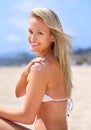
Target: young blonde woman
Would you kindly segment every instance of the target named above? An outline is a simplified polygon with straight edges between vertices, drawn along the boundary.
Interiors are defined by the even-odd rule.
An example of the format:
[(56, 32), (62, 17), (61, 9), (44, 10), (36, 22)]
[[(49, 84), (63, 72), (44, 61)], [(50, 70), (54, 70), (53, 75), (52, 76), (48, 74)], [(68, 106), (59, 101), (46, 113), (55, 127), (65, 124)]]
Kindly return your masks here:
[(31, 124), (35, 122), (34, 130), (68, 130), (67, 125), (67, 113), (68, 101), (71, 96), (72, 84), (71, 77), (71, 73), (69, 60), (68, 53), (68, 46), (70, 49), (70, 37), (63, 32), (62, 26), (58, 17), (52, 10), (45, 8), (36, 8), (31, 11), (29, 19), (29, 25), (28, 40), (30, 45), (31, 51), (32, 51), (37, 53), (38, 57), (31, 61), (25, 68), (21, 75), (19, 80), (16, 85), (16, 97), (20, 97), (24, 95), (25, 95), (24, 105), (22, 109), (20, 110), (12, 110), (2, 107), (0, 107), (0, 129), (3, 130), (28, 130), (28, 129), (16, 123)]

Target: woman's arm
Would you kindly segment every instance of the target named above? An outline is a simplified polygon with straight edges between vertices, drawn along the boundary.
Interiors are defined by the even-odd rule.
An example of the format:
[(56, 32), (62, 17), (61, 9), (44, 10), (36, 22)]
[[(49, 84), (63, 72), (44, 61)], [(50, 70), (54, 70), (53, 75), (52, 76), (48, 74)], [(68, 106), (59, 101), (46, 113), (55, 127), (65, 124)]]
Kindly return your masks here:
[(25, 95), (26, 93), (27, 79), (28, 75), (30, 72), (31, 67), (33, 63), (33, 61), (29, 63), (24, 69), (21, 75), (20, 76), (20, 77), (16, 84), (16, 88), (15, 91), (16, 97), (20, 97)]
[(31, 66), (35, 63), (40, 63), (44, 61), (45, 61), (45, 59), (40, 57), (33, 59), (24, 69), (21, 75), (20, 76), (20, 77), (16, 84), (16, 88), (15, 91), (16, 97), (20, 97), (25, 95), (26, 93), (26, 89), (28, 81), (27, 80), (29, 74), (31, 69)]
[(48, 78), (46, 68), (44, 64), (42, 68), (42, 65), (38, 63), (37, 63), (33, 65), (32, 64), (31, 69), (29, 77), (29, 82), (28, 82), (26, 94), (23, 108), (20, 110), (12, 110), (5, 108), (0, 107), (0, 117), (7, 119), (11, 121), (13, 121), (26, 124), (32, 124), (34, 121), (37, 113), (40, 107), (42, 99), (46, 89), (46, 87), (48, 83)]

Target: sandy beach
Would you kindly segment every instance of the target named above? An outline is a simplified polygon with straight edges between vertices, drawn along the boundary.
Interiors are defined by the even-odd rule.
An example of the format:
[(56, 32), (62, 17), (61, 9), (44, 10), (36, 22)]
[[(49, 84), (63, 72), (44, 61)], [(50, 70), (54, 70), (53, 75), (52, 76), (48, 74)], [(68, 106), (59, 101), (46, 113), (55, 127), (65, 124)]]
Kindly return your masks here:
[[(69, 130), (91, 130), (91, 93), (90, 95), (91, 87), (91, 66), (83, 65), (85, 66), (72, 66), (72, 71), (74, 87), (72, 93), (73, 105), (73, 109), (70, 114), (70, 117), (68, 117), (68, 124)], [(23, 67), (0, 67), (0, 105), (2, 105), (11, 108), (17, 109), (22, 107), (23, 105), (23, 103), (24, 97), (19, 99), (16, 98), (14, 93), (15, 89), (15, 87), (18, 77), (19, 79), (20, 74), (23, 69)], [(29, 125), (31, 126), (27, 126), (27, 127), (32, 129), (33, 127), (33, 125)]]

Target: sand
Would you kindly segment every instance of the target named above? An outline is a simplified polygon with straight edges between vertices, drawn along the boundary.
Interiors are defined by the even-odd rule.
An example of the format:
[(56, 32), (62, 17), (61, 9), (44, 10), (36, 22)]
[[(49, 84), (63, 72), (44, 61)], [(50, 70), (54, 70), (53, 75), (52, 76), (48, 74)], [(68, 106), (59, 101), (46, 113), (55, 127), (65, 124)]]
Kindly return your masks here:
[[(91, 130), (91, 93), (90, 95), (91, 87), (91, 66), (84, 65), (86, 66), (72, 66), (72, 70), (73, 78), (74, 87), (72, 93), (73, 105), (73, 109), (70, 114), (70, 117), (68, 117), (68, 124), (69, 130)], [(14, 93), (15, 89), (15, 85), (19, 76), (23, 69), (23, 67), (0, 67), (0, 105), (7, 106), (5, 107), (17, 109), (22, 108), (23, 104), (24, 97), (19, 99), (16, 98)], [(27, 127), (32, 129), (33, 127), (33, 125), (27, 126)]]

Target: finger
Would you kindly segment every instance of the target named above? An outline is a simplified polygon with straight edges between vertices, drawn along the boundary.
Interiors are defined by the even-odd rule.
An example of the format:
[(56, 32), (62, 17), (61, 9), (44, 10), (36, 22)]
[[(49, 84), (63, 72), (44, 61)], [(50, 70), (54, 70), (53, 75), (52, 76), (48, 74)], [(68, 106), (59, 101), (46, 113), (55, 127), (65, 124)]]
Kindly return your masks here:
[(45, 58), (40, 59), (43, 61), (44, 61), (47, 59)]
[(45, 61), (45, 58), (37, 57), (39, 58), (34, 59), (33, 62), (38, 62)]

